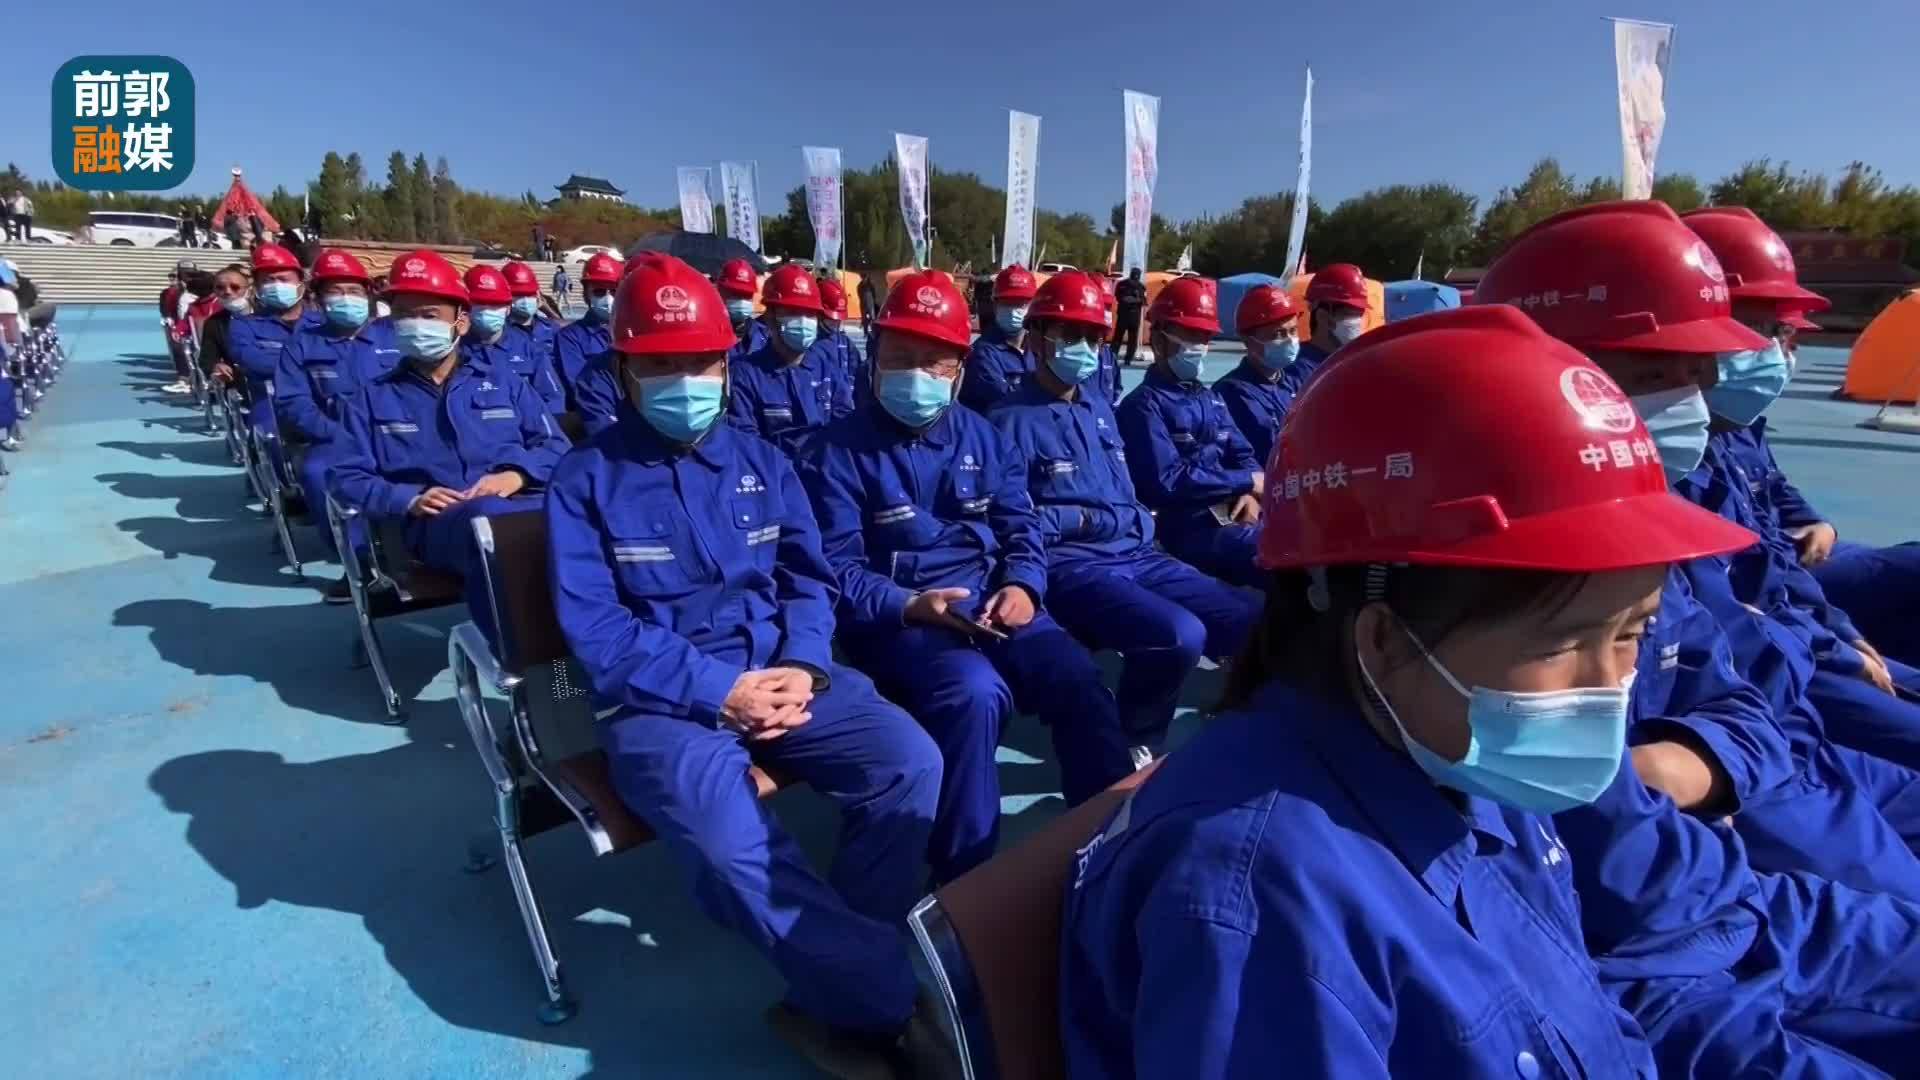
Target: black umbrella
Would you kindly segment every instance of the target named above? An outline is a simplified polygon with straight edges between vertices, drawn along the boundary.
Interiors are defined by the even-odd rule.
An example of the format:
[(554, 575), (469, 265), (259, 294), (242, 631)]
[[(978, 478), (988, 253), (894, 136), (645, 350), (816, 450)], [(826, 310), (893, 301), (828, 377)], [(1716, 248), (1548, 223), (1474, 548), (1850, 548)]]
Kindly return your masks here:
[(746, 259), (757, 274), (766, 273), (768, 265), (764, 258), (737, 239), (713, 234), (682, 231), (655, 233), (643, 238), (626, 250), (627, 257), (642, 251), (654, 251), (666, 253), (682, 260), (709, 277), (716, 275), (724, 263), (734, 259)]

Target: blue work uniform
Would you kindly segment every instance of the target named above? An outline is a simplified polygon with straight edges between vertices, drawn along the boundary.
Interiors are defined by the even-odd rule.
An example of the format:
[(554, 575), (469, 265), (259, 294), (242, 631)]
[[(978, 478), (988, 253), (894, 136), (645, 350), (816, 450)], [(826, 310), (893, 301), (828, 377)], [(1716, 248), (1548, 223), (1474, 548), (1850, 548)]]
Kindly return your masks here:
[(616, 374), (616, 364), (619, 354), (610, 349), (593, 357), (581, 371), (574, 393), (574, 412), (579, 417), (586, 435), (590, 437), (611, 426), (618, 420), (620, 406), (626, 397)]
[[(837, 1028), (897, 1032), (914, 1010), (915, 986), (901, 926), (916, 896), (941, 773), (937, 750), (905, 713), (880, 697), (869, 679), (832, 661), (834, 587), (807, 499), (788, 461), (772, 446), (719, 422), (691, 449), (662, 439), (630, 406), (555, 469), (546, 501), (555, 614), (573, 655), (587, 672), (615, 787), (624, 803), (658, 832), (691, 880), (694, 900), (709, 917), (748, 939), (788, 981), (791, 1006)], [(844, 816), (834, 868), (824, 882), (743, 777), (753, 763), (805, 782), (840, 806)], [(808, 722), (771, 741), (748, 741), (721, 717), (722, 704), (744, 672), (794, 666), (816, 677)]]
[[(1759, 610), (1790, 630), (1813, 659), (1814, 671), (1806, 696), (1818, 710), (1833, 741), (1912, 769), (1920, 769), (1920, 703), (1907, 696), (1884, 693), (1864, 678), (1865, 660), (1852, 643), (1862, 637), (1843, 611), (1831, 604), (1817, 582), (1799, 562), (1793, 541), (1755, 509), (1751, 496), (1752, 484), (1740, 459), (1736, 440), (1744, 431), (1714, 431), (1703, 464), (1676, 486), (1687, 498), (1757, 533), (1761, 542), (1728, 557), (1729, 583), (1737, 600)], [(1920, 673), (1890, 660), (1888, 668), (1909, 696), (1920, 690)]]
[(1078, 856), (1064, 914), (1059, 1007), (1067, 1075), (1110, 1078), (1419, 1077), (1653, 1077), (1655, 1062), (1641, 1027), (1605, 992), (1583, 938), (1572, 863), (1551, 819), (1439, 789), (1411, 760), (1379, 739), (1356, 706), (1271, 684), (1167, 758)]
[[(1701, 809), (1713, 817), (1732, 815), (1756, 869), (1775, 871), (1805, 870), (1851, 886), (1920, 900), (1920, 860), (1913, 851), (1915, 823), (1920, 821), (1920, 774), (1827, 742), (1804, 702), (1784, 702), (1780, 713), (1800, 735), (1796, 741), (1776, 718), (1774, 704), (1736, 670), (1736, 653), (1713, 611), (1699, 601), (1684, 569), (1670, 570), (1658, 611), (1641, 643), (1632, 700), (1632, 743), (1678, 740), (1718, 763), (1728, 782), (1727, 804)], [(1773, 649), (1757, 641), (1747, 646), (1753, 656), (1773, 655)], [(1720, 586), (1720, 606), (1731, 603)], [(1779, 667), (1778, 658), (1761, 666)], [(1702, 566), (1703, 577), (1716, 571)]]
[(1325, 362), (1330, 354), (1311, 342), (1302, 342), (1296, 356), (1282, 372), (1282, 386), (1290, 401), (1298, 398), (1311, 378)]
[(391, 320), (371, 320), (343, 335), (329, 323), (297, 329), (281, 350), (273, 386), (273, 403), (284, 438), (282, 451), (291, 452), (295, 439), (307, 444), (296, 463), (309, 517), (318, 528), (326, 551), (336, 555), (334, 538), (325, 518), (326, 477), (337, 454), (336, 440), (340, 430), (340, 406), (343, 399), (368, 381), (391, 370), (401, 359), (393, 340)]
[(1293, 400), (1292, 393), (1286, 388), (1285, 371), (1271, 373), (1257, 360), (1250, 356), (1211, 385), (1223, 402), (1236, 428), (1248, 443), (1257, 462), (1267, 462)]
[(1030, 341), (1024, 339), (1020, 348), (1015, 348), (1008, 336), (992, 318), (987, 318), (979, 337), (973, 343), (964, 360), (965, 375), (959, 391), (960, 403), (985, 416), (998, 401), (1022, 385), (1033, 372), (1038, 360)]
[[(1830, 603), (1842, 610), (1882, 656), (1910, 667), (1920, 663), (1920, 620), (1911, 617), (1920, 604), (1920, 543), (1909, 542), (1882, 548), (1836, 540), (1828, 558), (1808, 569)], [(1754, 508), (1784, 536), (1817, 524), (1829, 524), (1789, 479), (1779, 465), (1767, 440), (1767, 421), (1764, 416), (1728, 438), (1729, 449), (1747, 475)]]
[(303, 309), (293, 321), (285, 321), (277, 315), (259, 314), (232, 317), (229, 323), (227, 349), (243, 376), (247, 394), (249, 425), (262, 435), (277, 433), (277, 425), (272, 404), (274, 378), (278, 372), (281, 353), (296, 331), (324, 326), (324, 316), (315, 311)]
[(1261, 609), (1260, 595), (1207, 576), (1154, 547), (1154, 518), (1137, 499), (1111, 405), (1100, 392), (1076, 392), (1070, 400), (1057, 397), (1036, 377), (1004, 397), (989, 417), (1025, 461), (1027, 488), (1045, 526), (1048, 575), (1048, 609), (1075, 637), (1092, 649), (1118, 651), (1125, 661), (1116, 691), (1123, 726), (1133, 741), (1157, 752), (1162, 748), (1185, 681), (1202, 656), (1219, 660), (1240, 652)]
[(872, 377), (868, 359), (862, 352), (860, 348), (844, 330), (825, 331), (823, 326), (822, 333), (831, 343), (848, 385), (852, 401), (857, 402), (866, 400), (871, 390)]
[(1208, 574), (1233, 584), (1264, 588), (1266, 575), (1254, 565), (1258, 525), (1223, 522), (1229, 507), (1240, 496), (1250, 494), (1264, 467), (1232, 420), (1220, 395), (1204, 384), (1179, 382), (1158, 362), (1146, 372), (1143, 382), (1122, 400), (1116, 412), (1132, 478), (1141, 502), (1157, 512), (1160, 543), (1169, 553)]
[(556, 332), (553, 346), (554, 368), (571, 400), (577, 392), (576, 388), (582, 372), (594, 356), (611, 348), (611, 334), (609, 324), (590, 314), (581, 319), (566, 325)]
[[(827, 428), (801, 458), (800, 469), (819, 519), (823, 549), (840, 586), (841, 641), (852, 660), (880, 681), (884, 694), (906, 707), (941, 747), (945, 769), (929, 857), (936, 881), (948, 881), (990, 857), (997, 842), (1001, 809), (995, 755), (1002, 729), (1015, 710), (1036, 714), (1049, 726), (1067, 802), (1076, 805), (1130, 772), (1132, 765), (1113, 695), (1103, 687), (1091, 655), (1041, 609), (1048, 583), (1042, 524), (1027, 493), (1021, 458), (988, 421), (964, 407), (950, 407), (923, 432), (908, 430), (873, 402)], [(1002, 641), (946, 627), (905, 622), (905, 609), (915, 593), (934, 588), (967, 588), (971, 596), (952, 607), (971, 620), (994, 592), (1004, 587), (1023, 587), (1035, 601), (1035, 618)]]
[(484, 341), (477, 331), (470, 332), (462, 343), (469, 355), (484, 356), (486, 362), (503, 371), (509, 371), (525, 379), (534, 390), (550, 415), (559, 415), (567, 411), (566, 391), (552, 365), (551, 342), (543, 344), (535, 333), (509, 322), (496, 341)]
[(1088, 381), (1086, 385), (1090, 386), (1104, 394), (1110, 404), (1117, 405), (1122, 397), (1122, 373), (1120, 364), (1110, 344), (1102, 342), (1099, 347), (1098, 361), (1099, 365), (1095, 378)]
[(765, 346), (771, 336), (764, 322), (757, 318), (747, 320), (738, 328), (736, 341), (727, 354), (730, 362), (734, 357), (748, 355)]
[(854, 409), (854, 391), (831, 340), (819, 338), (794, 361), (789, 362), (772, 339), (753, 352), (728, 362), (729, 388), (728, 417), (738, 428), (770, 441), (792, 457), (808, 437)]
[(569, 445), (525, 380), (464, 358), (440, 386), (407, 363), (373, 379), (342, 403), (338, 453), (328, 477), (329, 485), (349, 505), (377, 518), (405, 518), (405, 542), (411, 554), (425, 564), (463, 577), (471, 616), (491, 641), (495, 640), (493, 618), (470, 522), (475, 515), (491, 516), (539, 507), (538, 498), (472, 498), (431, 516), (406, 516), (412, 501), (432, 486), (464, 491), (487, 475), (512, 469), (522, 474), (528, 487), (542, 486)]

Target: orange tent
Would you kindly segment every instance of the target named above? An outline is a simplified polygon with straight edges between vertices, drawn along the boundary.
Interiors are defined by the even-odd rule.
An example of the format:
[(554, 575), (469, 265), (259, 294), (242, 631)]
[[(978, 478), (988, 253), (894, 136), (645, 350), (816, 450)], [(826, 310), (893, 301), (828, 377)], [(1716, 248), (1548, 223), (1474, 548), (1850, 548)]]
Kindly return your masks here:
[(1887, 402), (1914, 403), (1920, 396), (1920, 289), (1904, 294), (1883, 310), (1863, 331), (1852, 349), (1841, 395), (1849, 399), (1877, 403)]

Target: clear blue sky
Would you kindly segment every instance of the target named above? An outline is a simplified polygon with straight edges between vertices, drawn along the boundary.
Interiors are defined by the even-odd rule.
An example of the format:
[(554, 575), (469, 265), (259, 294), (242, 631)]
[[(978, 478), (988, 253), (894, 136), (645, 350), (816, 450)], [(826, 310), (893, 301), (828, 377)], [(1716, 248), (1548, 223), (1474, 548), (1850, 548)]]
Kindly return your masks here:
[(1007, 108), (1043, 116), (1037, 195), (1044, 208), (1105, 213), (1121, 197), (1123, 87), (1162, 96), (1159, 210), (1175, 218), (1231, 207), (1247, 195), (1292, 187), (1303, 63), (1316, 67), (1315, 196), (1327, 203), (1385, 183), (1448, 180), (1486, 199), (1547, 153), (1581, 175), (1620, 169), (1609, 14), (1678, 23), (1661, 168), (1713, 178), (1762, 154), (1832, 173), (1856, 157), (1879, 165), (1894, 183), (1920, 183), (1920, 138), (1912, 127), (1920, 13), (1913, 0), (1817, 4), (1802, 0), (1326, 4), (1141, 2), (915, 4), (888, 2), (551, 3), (210, 5), (59, 0), (10, 5), (0, 95), (0, 157), (48, 178), (50, 75), (75, 53), (165, 53), (195, 73), (200, 98), (197, 170), (185, 190), (217, 193), (234, 163), (262, 190), (311, 178), (326, 149), (360, 150), (377, 180), (392, 149), (446, 156), (464, 187), (548, 196), (570, 171), (609, 177), (642, 206), (674, 205), (673, 167), (757, 158), (769, 208), (801, 178), (800, 144), (840, 146), (850, 168), (881, 159), (896, 129), (930, 137), (934, 162), (1004, 184)]

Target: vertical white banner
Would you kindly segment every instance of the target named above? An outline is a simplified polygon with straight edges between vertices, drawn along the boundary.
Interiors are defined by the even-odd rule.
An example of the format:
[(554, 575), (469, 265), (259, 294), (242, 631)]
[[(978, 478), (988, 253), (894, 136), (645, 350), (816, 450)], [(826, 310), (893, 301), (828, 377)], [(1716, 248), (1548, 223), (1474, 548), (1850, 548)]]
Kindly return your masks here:
[(929, 231), (929, 157), (928, 141), (925, 137), (895, 133), (900, 208), (912, 249), (915, 269), (925, 269), (929, 264), (930, 250)]
[(1289, 282), (1301, 270), (1304, 251), (1304, 238), (1309, 205), (1312, 156), (1312, 131), (1311, 110), (1313, 78), (1310, 66), (1307, 70), (1300, 125), (1298, 171), (1290, 224), (1285, 268), (1282, 276)]
[(726, 204), (728, 235), (757, 252), (761, 250), (760, 224), (757, 203), (756, 165), (750, 162), (721, 162), (723, 197)]
[(843, 239), (841, 215), (842, 203), (841, 151), (837, 148), (803, 147), (808, 212), (816, 243), (814, 261), (816, 270), (824, 270), (838, 265)]
[(1665, 125), (1664, 92), (1669, 65), (1674, 29), (1672, 25), (1615, 19), (1614, 24), (1615, 49), (1623, 159), (1622, 191), (1625, 199), (1650, 199), (1656, 170), (1656, 160)]
[(1037, 167), (1037, 149), (1041, 117), (1010, 110), (1004, 242), (1000, 266), (1020, 265), (1031, 268), (1035, 230), (1035, 182)]
[(1123, 94), (1126, 129), (1126, 193), (1124, 212), (1123, 270), (1146, 269), (1154, 192), (1157, 181), (1157, 142), (1159, 98), (1126, 89)]
[(713, 208), (710, 191), (710, 169), (705, 167), (679, 167), (677, 171), (680, 205), (682, 217), (682, 229), (688, 232), (711, 233), (715, 231)]

